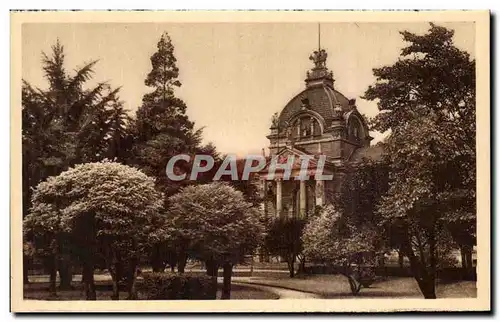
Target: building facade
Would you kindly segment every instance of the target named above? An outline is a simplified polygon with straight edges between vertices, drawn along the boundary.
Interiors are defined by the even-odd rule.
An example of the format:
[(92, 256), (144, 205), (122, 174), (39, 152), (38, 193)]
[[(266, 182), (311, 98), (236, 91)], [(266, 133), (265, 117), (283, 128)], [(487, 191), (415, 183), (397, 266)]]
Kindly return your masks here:
[[(283, 172), (277, 172), (273, 175), (269, 175), (270, 161), (259, 174), (263, 194), (265, 198), (264, 211), (268, 214), (278, 216), (291, 216), (304, 217), (317, 206), (322, 206), (331, 202), (334, 195), (340, 187), (347, 164), (357, 162), (364, 158), (378, 158), (381, 154), (381, 147), (369, 145), (373, 137), (370, 137), (366, 120), (358, 110), (355, 99), (349, 99), (335, 89), (333, 73), (326, 67), (327, 53), (324, 49), (317, 49), (309, 58), (314, 66), (307, 72), (305, 80), (305, 89), (290, 100), (281, 111), (273, 116), (268, 138), (270, 143), (268, 160), (275, 155), (280, 163), (287, 163), (294, 157), (290, 180), (283, 180)], [(293, 180), (300, 170), (300, 161), (298, 160), (301, 155), (312, 155), (308, 168), (309, 180)], [(326, 158), (323, 174), (332, 175), (332, 180), (316, 180), (315, 176), (321, 155)]]

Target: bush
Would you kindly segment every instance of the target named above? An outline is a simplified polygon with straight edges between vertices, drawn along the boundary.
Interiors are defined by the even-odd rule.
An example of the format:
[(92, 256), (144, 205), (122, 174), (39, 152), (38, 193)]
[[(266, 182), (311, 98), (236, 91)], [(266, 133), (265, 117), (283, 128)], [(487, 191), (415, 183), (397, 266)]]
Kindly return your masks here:
[(181, 300), (194, 299), (202, 300), (211, 299), (216, 299), (217, 285), (217, 281), (209, 276), (186, 273), (182, 274), (167, 272), (163, 273), (151, 273), (143, 274), (144, 281), (140, 290), (148, 300), (166, 300), (177, 299)]

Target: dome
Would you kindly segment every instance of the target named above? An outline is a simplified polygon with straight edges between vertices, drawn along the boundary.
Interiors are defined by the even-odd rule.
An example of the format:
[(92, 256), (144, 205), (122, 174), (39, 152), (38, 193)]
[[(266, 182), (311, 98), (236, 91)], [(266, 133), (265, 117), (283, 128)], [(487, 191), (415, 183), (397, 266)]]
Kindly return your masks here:
[(353, 105), (350, 102), (344, 95), (327, 85), (321, 84), (320, 85), (309, 87), (294, 97), (286, 104), (279, 117), (279, 127), (284, 128), (287, 122), (295, 115), (304, 109), (315, 112), (324, 120), (325, 127), (329, 127), (335, 116), (334, 110), (340, 106), (344, 113), (348, 113), (353, 109)]
[(293, 149), (314, 155), (325, 155), (331, 160), (349, 160), (357, 149), (364, 147), (369, 147), (372, 139), (369, 134), (369, 129), (366, 121), (362, 114), (357, 110), (355, 99), (349, 99), (335, 89), (333, 74), (326, 66), (327, 52), (323, 49), (319, 48), (308, 58), (313, 61), (314, 65), (306, 74), (305, 89), (290, 100), (280, 112), (273, 115), (270, 129), (270, 133), (267, 137), (270, 141), (270, 153), (274, 155), (282, 152), (282, 148)]

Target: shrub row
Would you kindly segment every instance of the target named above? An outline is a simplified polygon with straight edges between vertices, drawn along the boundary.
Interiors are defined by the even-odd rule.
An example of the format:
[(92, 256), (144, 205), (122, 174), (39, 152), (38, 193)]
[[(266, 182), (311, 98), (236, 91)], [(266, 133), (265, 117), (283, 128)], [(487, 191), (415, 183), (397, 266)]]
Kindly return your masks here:
[(140, 288), (140, 292), (143, 293), (144, 297), (149, 300), (170, 300), (177, 299), (181, 300), (192, 299), (204, 300), (211, 299), (216, 299), (217, 286), (217, 282), (214, 278), (205, 275), (185, 273), (181, 274), (168, 272), (163, 273), (143, 273), (143, 282)]

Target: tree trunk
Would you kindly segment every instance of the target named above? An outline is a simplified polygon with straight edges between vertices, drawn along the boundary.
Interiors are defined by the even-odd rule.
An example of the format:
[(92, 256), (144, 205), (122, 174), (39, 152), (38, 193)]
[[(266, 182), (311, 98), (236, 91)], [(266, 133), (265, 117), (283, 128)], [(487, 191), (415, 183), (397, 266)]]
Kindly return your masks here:
[(460, 246), (461, 260), (462, 267), (466, 272), (468, 268), (467, 265), (467, 261), (466, 254), (465, 245), (462, 245)]
[(92, 259), (88, 257), (83, 266), (82, 278), (84, 282), (84, 286), (86, 295), (86, 300), (96, 300), (96, 294), (94, 278), (94, 267)]
[(53, 297), (57, 296), (56, 286), (57, 270), (57, 257), (56, 255), (52, 255), (50, 260), (49, 261), (49, 292), (51, 297)]
[(223, 265), (223, 283), (222, 294), (221, 299), (229, 299), (231, 298), (230, 293), (231, 295), (231, 281), (233, 264), (229, 262), (225, 262)]
[(217, 262), (213, 260), (208, 260), (207, 259), (206, 264), (207, 275), (210, 276), (217, 278), (218, 274), (218, 267), (219, 269)]
[(137, 274), (138, 262), (137, 258), (131, 258), (130, 261), (128, 275), (127, 281), (129, 294), (127, 299), (130, 300), (137, 300), (136, 282)]
[(113, 266), (112, 268), (111, 265), (108, 269), (112, 277), (112, 281), (113, 285), (112, 284), (113, 289), (113, 293), (111, 297), (112, 300), (119, 300), (119, 284), (122, 277), (122, 264), (120, 260), (116, 257), (112, 260), (114, 261)]
[(119, 280), (117, 276), (113, 276), (115, 277), (112, 277), (112, 282), (113, 292), (111, 296), (111, 299), (114, 300), (119, 300)]
[(298, 275), (299, 274), (305, 274), (305, 260), (306, 262), (305, 256), (300, 256), (299, 259)]
[(353, 275), (349, 274), (344, 275), (348, 278), (349, 283), (352, 295), (357, 295), (359, 292), (361, 288), (362, 284), (358, 281), (356, 279)]
[(216, 261), (212, 260), (207, 260), (205, 263), (207, 275), (212, 277), (212, 282), (214, 286), (215, 290), (214, 289), (216, 295), (217, 290), (218, 282), (217, 284), (218, 270), (218, 264)]
[(425, 266), (414, 254), (408, 240), (406, 244), (407, 245), (403, 245), (401, 251), (409, 260), (410, 264), (410, 268), (413, 276), (417, 282), (420, 289), (425, 299), (436, 299), (435, 290), (435, 279), (430, 275)]
[(160, 243), (156, 243), (158, 244), (153, 245), (152, 249), (151, 260), (151, 264), (153, 272), (162, 272), (164, 271), (166, 266), (165, 255), (162, 251), (163, 249), (162, 245)]
[(380, 254), (377, 259), (378, 263), (377, 263), (380, 268), (385, 268), (385, 258), (384, 254)]
[(73, 276), (71, 260), (68, 255), (63, 257), (63, 258), (58, 261), (58, 269), (60, 280), (59, 288), (62, 290), (69, 290), (72, 288), (71, 285)]
[(181, 252), (179, 255), (178, 262), (178, 272), (180, 273), (184, 273), (187, 260), (187, 254), (185, 252)]
[(435, 282), (432, 278), (428, 278), (419, 283), (419, 285), (420, 289), (425, 299), (436, 299), (435, 288)]
[(171, 272), (174, 272), (177, 265), (178, 260), (178, 256), (176, 252), (171, 249), (170, 250), (167, 246), (165, 252), (166, 256), (165, 260), (168, 264), (170, 268)]
[(291, 256), (287, 262), (287, 263), (289, 270), (289, 274), (290, 278), (293, 278), (295, 275), (294, 266), (295, 260), (295, 256)]
[(27, 256), (23, 256), (23, 284), (25, 285), (29, 284), (29, 259)]
[(468, 245), (465, 248), (464, 253), (465, 251), (465, 255), (467, 266), (467, 270), (470, 271), (473, 269), (472, 251), (473, 247), (472, 247)]
[[(56, 284), (57, 274), (57, 269), (55, 263), (54, 263), (50, 266), (49, 281), (49, 290), (50, 296), (57, 296), (57, 292), (56, 288), (57, 288)], [(54, 262), (56, 261), (54, 260), (53, 260)]]
[(404, 255), (400, 250), (398, 253), (398, 260), (399, 266), (402, 270), (404, 267)]
[(429, 281), (429, 285), (426, 287), (431, 287), (431, 283), (432, 285), (432, 292), (428, 294), (434, 294), (432, 298), (436, 298), (435, 295), (435, 286), (437, 271), (437, 260), (438, 256), (437, 243), (435, 229), (432, 229), (430, 233), (429, 234), (429, 243), (430, 261), (429, 259), (430, 264), (430, 268), (428, 276)]

